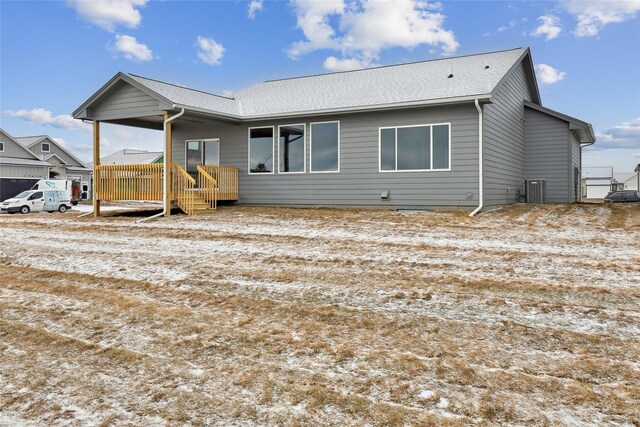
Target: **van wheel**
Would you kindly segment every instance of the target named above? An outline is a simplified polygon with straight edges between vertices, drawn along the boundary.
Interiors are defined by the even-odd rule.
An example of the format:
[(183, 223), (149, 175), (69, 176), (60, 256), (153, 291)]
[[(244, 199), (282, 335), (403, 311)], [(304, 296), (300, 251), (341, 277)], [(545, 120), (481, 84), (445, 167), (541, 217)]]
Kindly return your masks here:
[(23, 214), (28, 214), (30, 212), (30, 208), (27, 206), (22, 206), (20, 209), (20, 213)]
[(65, 213), (67, 211), (67, 207), (64, 205), (60, 205), (58, 211), (61, 213)]
[(78, 205), (78, 201), (73, 201), (71, 202), (73, 206), (77, 206)]

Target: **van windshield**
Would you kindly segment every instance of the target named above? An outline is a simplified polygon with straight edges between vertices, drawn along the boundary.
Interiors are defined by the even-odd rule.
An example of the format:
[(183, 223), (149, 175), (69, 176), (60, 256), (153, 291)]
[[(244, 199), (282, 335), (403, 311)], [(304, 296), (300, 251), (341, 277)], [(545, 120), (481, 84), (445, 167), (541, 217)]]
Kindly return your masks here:
[(15, 196), (15, 198), (23, 198), (28, 197), (31, 193), (32, 195), (32, 191), (24, 191)]

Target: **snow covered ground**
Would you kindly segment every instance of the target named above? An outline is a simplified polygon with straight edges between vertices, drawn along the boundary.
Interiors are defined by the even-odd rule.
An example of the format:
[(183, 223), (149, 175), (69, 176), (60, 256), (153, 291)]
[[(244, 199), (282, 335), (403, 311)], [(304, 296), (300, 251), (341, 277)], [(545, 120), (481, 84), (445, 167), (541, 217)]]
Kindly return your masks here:
[(516, 205), (468, 218), (464, 212), (408, 212), (234, 207), (195, 217), (178, 216), (135, 225), (136, 217), (79, 218), (79, 213), (0, 216), (0, 424), (271, 425), (322, 424), (345, 425), (457, 425), (484, 424), (521, 425), (638, 425), (640, 415), (640, 205)]

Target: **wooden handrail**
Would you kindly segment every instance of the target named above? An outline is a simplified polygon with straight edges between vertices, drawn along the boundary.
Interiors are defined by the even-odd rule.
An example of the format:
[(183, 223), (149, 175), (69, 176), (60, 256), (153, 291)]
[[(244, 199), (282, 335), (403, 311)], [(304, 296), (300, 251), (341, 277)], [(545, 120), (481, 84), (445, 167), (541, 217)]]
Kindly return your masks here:
[(171, 189), (172, 197), (176, 202), (177, 205), (188, 215), (194, 214), (195, 179), (188, 174), (185, 170), (176, 163), (172, 163), (172, 178)]
[(197, 167), (198, 177), (198, 194), (204, 201), (208, 203), (210, 208), (217, 209), (217, 193), (218, 191), (217, 180), (210, 175), (202, 166), (198, 165)]
[[(188, 215), (206, 208), (217, 208), (217, 200), (238, 200), (238, 169), (230, 167), (208, 166), (197, 165), (197, 175), (195, 179), (177, 163), (171, 163), (171, 176), (168, 190), (170, 200), (174, 201)], [(163, 200), (163, 185), (164, 171), (163, 164), (134, 164), (130, 165), (99, 165), (95, 167), (94, 184), (94, 196), (99, 200)]]
[(216, 180), (218, 189), (217, 198), (219, 200), (238, 200), (238, 177), (239, 169), (234, 167), (214, 166), (205, 166), (207, 165), (201, 167)]
[(95, 167), (94, 186), (94, 196), (98, 200), (163, 200), (163, 164), (133, 164), (131, 165), (98, 165)]

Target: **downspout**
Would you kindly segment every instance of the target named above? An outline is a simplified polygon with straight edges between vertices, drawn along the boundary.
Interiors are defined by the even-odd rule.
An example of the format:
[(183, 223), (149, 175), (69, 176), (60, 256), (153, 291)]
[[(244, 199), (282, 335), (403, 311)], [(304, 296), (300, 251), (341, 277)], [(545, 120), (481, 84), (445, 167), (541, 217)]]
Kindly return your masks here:
[(583, 151), (582, 153), (583, 148), (590, 146), (595, 144), (595, 140), (592, 142), (588, 143), (580, 144), (580, 190), (580, 202), (582, 202), (582, 196), (583, 198), (582, 189), (582, 178), (583, 180), (582, 171), (582, 167)]
[(479, 147), (479, 204), (475, 210), (468, 215), (471, 217), (473, 217), (482, 210), (484, 203), (483, 176), (483, 111), (479, 103), (478, 97), (474, 102), (476, 108), (478, 112), (479, 122), (479, 141), (478, 139)]
[[(163, 208), (162, 212), (146, 218), (136, 221), (135, 224), (140, 223), (162, 216), (166, 213), (166, 209), (168, 198), (168, 192), (169, 186), (167, 170), (168, 170), (166, 147), (166, 142), (165, 144), (165, 151), (163, 161), (163, 169), (164, 173), (163, 182)], [(185, 109), (182, 107), (181, 112), (165, 120), (163, 124), (163, 131), (165, 135), (165, 142), (166, 140), (166, 134), (167, 124), (172, 121), (180, 117), (185, 113)]]

